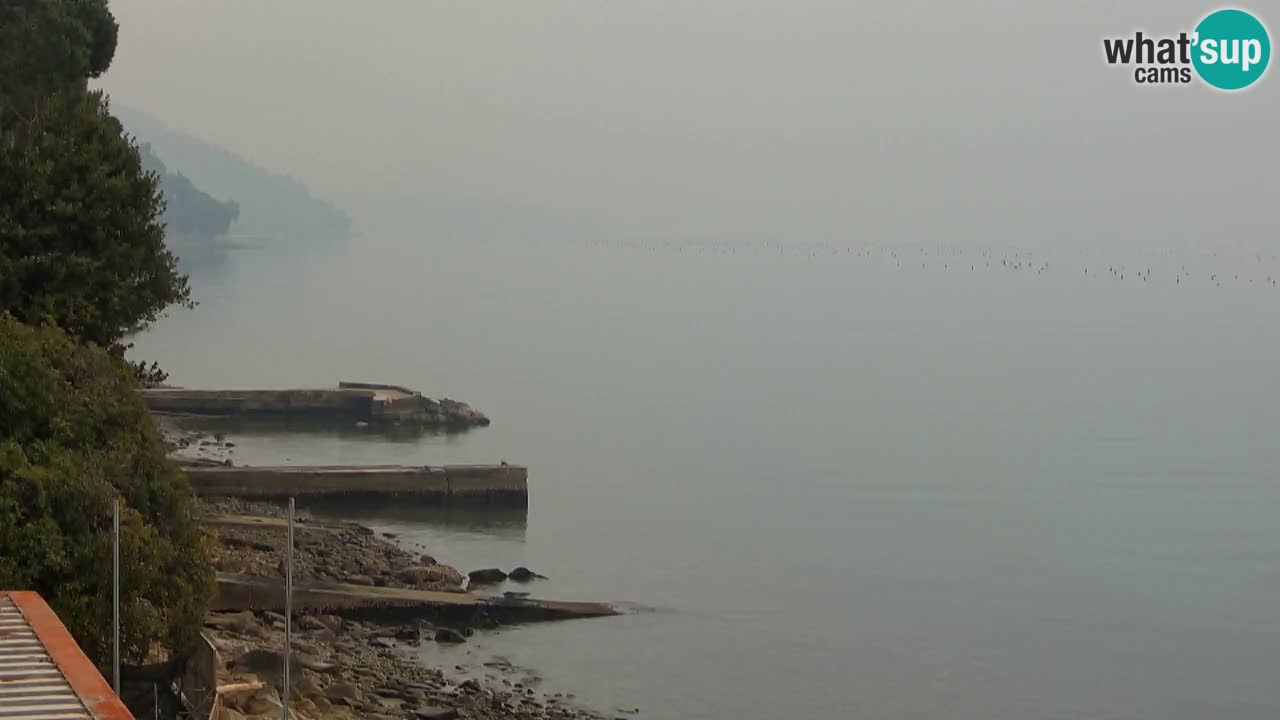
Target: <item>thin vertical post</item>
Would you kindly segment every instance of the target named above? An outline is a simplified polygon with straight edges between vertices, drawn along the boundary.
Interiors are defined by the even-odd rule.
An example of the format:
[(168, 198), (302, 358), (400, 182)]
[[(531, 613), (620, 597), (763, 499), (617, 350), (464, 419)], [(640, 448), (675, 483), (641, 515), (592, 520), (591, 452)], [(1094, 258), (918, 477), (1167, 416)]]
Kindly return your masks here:
[(113, 637), (112, 643), (113, 651), (113, 689), (118, 698), (120, 691), (120, 562), (120, 500), (116, 499), (113, 506), (113, 611), (112, 615)]
[(292, 611), (293, 575), (294, 522), (295, 513), (295, 499), (290, 496), (288, 507), (288, 523), (286, 553), (285, 606), (284, 657), (282, 699), (282, 720), (289, 720), (290, 688), (291, 681), (290, 672)]

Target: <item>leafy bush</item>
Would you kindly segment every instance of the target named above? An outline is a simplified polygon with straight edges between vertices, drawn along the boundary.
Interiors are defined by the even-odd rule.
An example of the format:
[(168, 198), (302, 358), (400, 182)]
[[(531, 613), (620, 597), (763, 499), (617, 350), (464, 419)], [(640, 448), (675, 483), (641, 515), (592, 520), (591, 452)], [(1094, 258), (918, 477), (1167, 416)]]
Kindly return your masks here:
[(214, 585), (206, 537), (193, 518), (193, 494), (185, 476), (167, 459), (154, 423), (134, 388), (132, 371), (122, 360), (95, 346), (80, 344), (54, 326), (30, 327), (0, 312), (0, 588), (38, 590), (53, 606), (87, 654), (101, 665), (111, 657), (111, 533), (113, 500), (121, 497), (122, 657), (125, 662), (140, 663), (156, 641), (180, 655), (193, 648)]

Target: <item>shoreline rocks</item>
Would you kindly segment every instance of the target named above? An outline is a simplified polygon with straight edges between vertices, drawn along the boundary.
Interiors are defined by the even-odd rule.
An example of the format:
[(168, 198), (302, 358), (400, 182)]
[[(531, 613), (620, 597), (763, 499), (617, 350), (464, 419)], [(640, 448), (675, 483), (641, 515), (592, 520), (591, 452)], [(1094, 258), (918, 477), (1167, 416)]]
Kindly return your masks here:
[[(508, 664), (485, 663), (486, 679), (446, 675), (442, 669), (425, 665), (419, 656), (430, 647), (465, 649), (471, 626), (362, 620), (315, 612), (293, 617), (291, 714), (300, 720), (450, 720), (602, 720), (600, 715), (571, 703), (571, 696), (534, 691), (536, 676)], [(455, 568), (401, 549), (368, 529), (354, 524), (314, 523), (304, 518), (295, 525), (295, 579), (367, 580), (367, 584), (461, 592), (465, 577)], [(281, 715), (284, 616), (273, 612), (244, 611), (233, 613), (211, 613), (206, 619), (206, 631), (222, 659), (218, 683), (243, 688), (227, 696), (220, 720), (273, 720)], [(285, 535), (279, 529), (214, 523), (214, 561), (217, 566), (269, 577), (280, 577)], [(280, 506), (234, 499), (203, 500), (199, 504), (206, 516), (223, 515), (282, 517)], [(489, 627), (481, 618), (473, 618), (475, 628)]]
[[(415, 657), (430, 640), (447, 643), (465, 640), (462, 631), (420, 623), (408, 626), (346, 619), (335, 616), (313, 614), (296, 617), (291, 662), (291, 715), (299, 720), (350, 720), (376, 718), (387, 720), (420, 720), (424, 718), (465, 718), (477, 720), (601, 720), (602, 716), (570, 703), (570, 696), (534, 690), (541, 680), (529, 672), (500, 659), (483, 664), (484, 678), (449, 676), (440, 669), (425, 666)], [(245, 611), (238, 613), (213, 613), (206, 619), (206, 633), (223, 659), (218, 678), (219, 686), (235, 688), (223, 694), (222, 720), (268, 720), (281, 716), (283, 623), (274, 613)], [(455, 669), (466, 672), (470, 667), (460, 665)]]
[[(463, 592), (463, 576), (456, 568), (442, 564), (422, 565), (417, 556), (373, 535), (368, 529), (353, 525), (332, 524), (316, 525), (304, 520), (295, 524), (294, 571), (295, 579), (331, 581), (367, 586), (391, 587), (450, 592)], [(230, 525), (214, 525), (217, 540), (211, 560), (220, 572), (276, 578), (281, 577), (286, 536), (279, 528)], [(209, 515), (263, 515), (275, 511), (277, 518), (281, 511), (270, 504), (218, 499), (201, 501), (202, 506)]]

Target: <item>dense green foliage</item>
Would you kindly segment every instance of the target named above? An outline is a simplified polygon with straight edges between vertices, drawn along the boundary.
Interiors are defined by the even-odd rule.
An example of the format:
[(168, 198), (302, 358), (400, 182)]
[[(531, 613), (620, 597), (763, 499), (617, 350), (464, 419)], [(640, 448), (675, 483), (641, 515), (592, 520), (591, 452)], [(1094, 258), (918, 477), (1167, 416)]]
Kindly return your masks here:
[(181, 655), (193, 646), (213, 586), (205, 540), (193, 518), (193, 496), (186, 478), (168, 461), (152, 421), (135, 390), (136, 373), (122, 358), (125, 335), (154, 321), (167, 306), (188, 302), (188, 287), (165, 244), (158, 176), (143, 170), (138, 150), (109, 111), (104, 95), (86, 90), (87, 79), (106, 71), (115, 49), (118, 30), (104, 0), (0, 0), (0, 588), (37, 590), (50, 602), (86, 652), (101, 664), (109, 658), (111, 618), (111, 517), (114, 500), (122, 499), (122, 599), (124, 660), (139, 663), (156, 642)]
[(122, 352), (122, 337), (153, 322), (168, 305), (190, 301), (186, 278), (177, 271), (175, 258), (164, 245), (163, 204), (156, 175), (143, 171), (138, 150), (109, 111), (105, 96), (85, 90), (86, 80), (106, 70), (114, 53), (117, 29), (104, 0), (23, 0), (0, 3), (0, 309), (28, 323), (53, 322), (77, 337)]
[(155, 175), (142, 172), (138, 150), (123, 137), (119, 123), (110, 115), (105, 101), (98, 92), (56, 96), (48, 102), (40, 120), (17, 141), (0, 142), (0, 307), (26, 323), (54, 322), (72, 334), (108, 348), (117, 345), (126, 334), (153, 322), (167, 306), (189, 301), (186, 279), (176, 271), (176, 258), (166, 249), (160, 216), (163, 209)]
[(196, 187), (185, 175), (168, 171), (164, 164), (152, 151), (148, 144), (141, 144), (140, 151), (143, 168), (157, 176), (165, 201), (165, 211), (163, 217), (167, 231), (197, 238), (211, 238), (226, 234), (239, 215), (239, 205), (232, 201), (220, 201)]
[(34, 123), (39, 118), (45, 101), (53, 92), (84, 88), (86, 79), (100, 76), (109, 66), (116, 48), (118, 29), (105, 0), (4, 0), (0, 5), (0, 127)]
[(165, 458), (165, 451), (125, 364), (105, 351), (79, 343), (54, 327), (32, 328), (0, 314), (0, 587), (38, 590), (46, 597), (87, 653), (98, 662), (110, 657), (111, 521), (113, 500), (120, 496), (126, 504), (122, 513), (122, 653), (129, 662), (140, 662), (153, 641), (159, 641), (179, 653), (190, 648), (200, 628), (212, 580), (205, 539), (194, 520), (192, 491), (184, 476)]

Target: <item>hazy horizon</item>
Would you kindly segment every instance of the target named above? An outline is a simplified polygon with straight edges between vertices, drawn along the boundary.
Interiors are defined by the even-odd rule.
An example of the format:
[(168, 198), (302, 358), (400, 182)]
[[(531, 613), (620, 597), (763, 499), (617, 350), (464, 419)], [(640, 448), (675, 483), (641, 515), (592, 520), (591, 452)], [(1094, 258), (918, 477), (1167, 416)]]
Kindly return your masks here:
[(1274, 67), (1258, 86), (1233, 96), (1200, 87), (1138, 87), (1127, 70), (1103, 63), (1101, 39), (1138, 30), (1173, 33), (1190, 27), (1213, 6), (1187, 2), (991, 3), (709, 3), (687, 4), (555, 2), (425, 3), (171, 3), (154, 0), (113, 0), (122, 33), (115, 61), (101, 83), (115, 99), (155, 115), (172, 127), (219, 144), (278, 172), (294, 175), (365, 224), (418, 212), (424, 198), (476, 208), (526, 211), (622, 236), (655, 239), (895, 241), (933, 235), (965, 244), (997, 237), (1032, 245), (1114, 244), (1148, 247), (1243, 241), (1266, 231), (1279, 105)]

